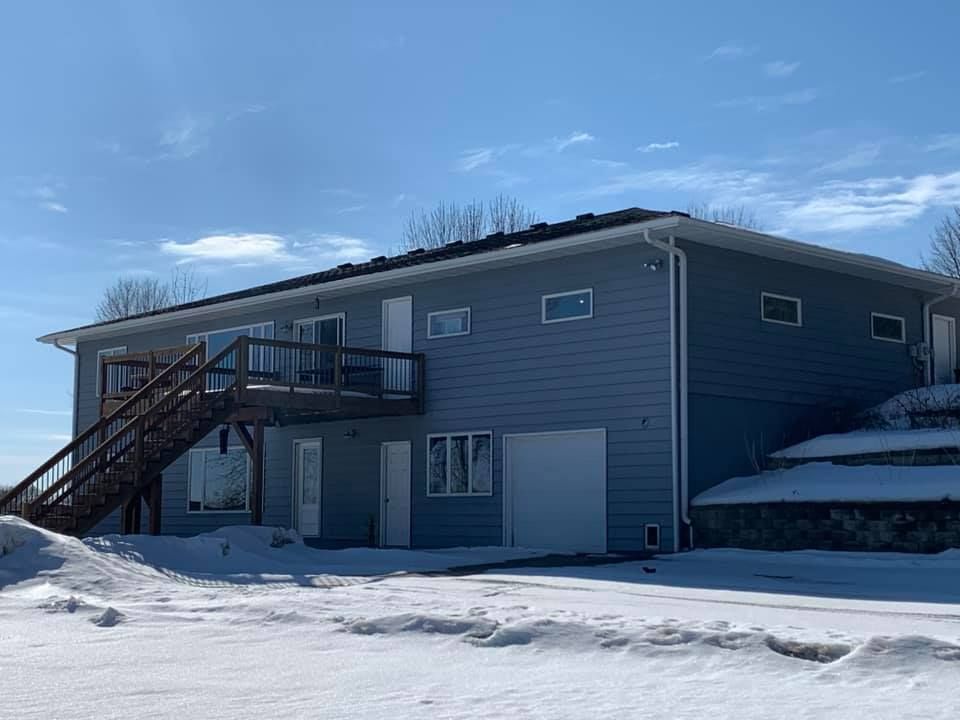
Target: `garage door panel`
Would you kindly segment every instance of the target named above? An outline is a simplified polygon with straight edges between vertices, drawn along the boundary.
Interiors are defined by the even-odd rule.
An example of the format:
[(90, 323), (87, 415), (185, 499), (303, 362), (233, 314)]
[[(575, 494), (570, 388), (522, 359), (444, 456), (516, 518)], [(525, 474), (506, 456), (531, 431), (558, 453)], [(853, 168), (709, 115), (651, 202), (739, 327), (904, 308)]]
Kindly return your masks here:
[(583, 431), (507, 437), (507, 468), (511, 506), (512, 544), (516, 546), (578, 552), (606, 552), (606, 443), (604, 430)]

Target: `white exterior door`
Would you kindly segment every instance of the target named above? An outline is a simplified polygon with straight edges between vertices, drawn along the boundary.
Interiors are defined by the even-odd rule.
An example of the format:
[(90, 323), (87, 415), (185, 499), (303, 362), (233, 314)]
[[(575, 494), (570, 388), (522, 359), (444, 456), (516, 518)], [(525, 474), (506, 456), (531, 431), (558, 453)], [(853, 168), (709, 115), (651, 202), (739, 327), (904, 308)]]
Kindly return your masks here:
[[(412, 297), (403, 297), (384, 300), (382, 306), (382, 349), (395, 352), (408, 353), (412, 352), (413, 343), (412, 332)], [(384, 389), (388, 392), (406, 392), (412, 388), (412, 361), (404, 359), (387, 358), (383, 359), (383, 379)]]
[(934, 377), (932, 381), (936, 384), (951, 384), (956, 382), (954, 372), (957, 366), (956, 357), (957, 350), (956, 333), (956, 322), (954, 318), (940, 315), (932, 315), (933, 333)]
[(381, 494), (382, 498), (380, 539), (382, 545), (390, 547), (410, 547), (411, 489), (411, 444), (405, 440), (401, 442), (386, 442), (381, 445)]
[(505, 545), (570, 552), (606, 553), (606, 434), (604, 429), (577, 431), (504, 436), (505, 508), (504, 513)]
[(294, 448), (294, 522), (299, 533), (307, 537), (321, 535), (322, 483), (322, 439), (317, 439), (295, 441)]

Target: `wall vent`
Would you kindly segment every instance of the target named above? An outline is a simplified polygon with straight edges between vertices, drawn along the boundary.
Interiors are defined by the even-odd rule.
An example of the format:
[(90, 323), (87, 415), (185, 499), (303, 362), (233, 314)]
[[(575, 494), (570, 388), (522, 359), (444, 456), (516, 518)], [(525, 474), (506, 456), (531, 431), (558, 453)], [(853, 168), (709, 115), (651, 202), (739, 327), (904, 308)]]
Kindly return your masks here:
[(646, 524), (644, 527), (644, 531), (645, 549), (652, 550), (660, 549), (661, 539), (661, 528), (659, 524)]

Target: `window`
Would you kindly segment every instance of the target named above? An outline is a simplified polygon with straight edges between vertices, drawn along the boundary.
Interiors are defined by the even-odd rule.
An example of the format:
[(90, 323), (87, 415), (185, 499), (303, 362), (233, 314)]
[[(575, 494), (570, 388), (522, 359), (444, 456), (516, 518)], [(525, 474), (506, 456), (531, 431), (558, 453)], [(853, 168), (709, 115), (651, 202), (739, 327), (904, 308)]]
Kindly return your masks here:
[[(186, 343), (191, 344), (202, 342), (206, 342), (206, 358), (212, 358), (240, 336), (262, 339), (274, 339), (274, 322), (267, 322), (258, 324), (204, 332), (187, 336)], [(248, 372), (254, 377), (269, 377), (272, 373), (274, 366), (274, 356), (271, 348), (261, 347), (251, 347), (250, 351)], [(209, 377), (209, 382), (216, 382), (216, 377)]]
[(905, 343), (905, 322), (904, 317), (888, 315), (877, 313), (871, 313), (871, 335), (873, 339), (891, 342)]
[[(294, 326), (294, 338), (296, 342), (330, 346), (343, 346), (345, 335), (345, 313), (338, 313), (330, 315), (295, 321)], [(332, 385), (334, 381), (335, 352), (327, 350), (299, 350), (296, 354), (296, 375), (298, 383), (310, 385)]]
[(427, 492), (428, 496), (486, 495), (492, 495), (492, 432), (472, 432), (428, 436), (428, 485)]
[(593, 317), (593, 289), (586, 289), (542, 296), (542, 324), (589, 318)]
[(250, 466), (248, 454), (244, 448), (239, 448), (229, 448), (225, 454), (220, 454), (220, 448), (203, 448), (190, 450), (188, 472), (188, 512), (243, 512), (249, 510)]
[[(103, 358), (108, 357), (123, 355), (127, 353), (127, 346), (120, 346), (117, 347), (98, 350), (97, 355), (96, 397), (101, 397), (103, 391), (102, 384), (103, 370)], [(114, 391), (119, 390), (119, 387), (113, 387), (118, 378), (107, 378), (107, 387), (108, 391)]]
[(467, 307), (457, 309), (432, 312), (428, 314), (428, 339), (471, 334), (471, 309)]
[(761, 292), (761, 311), (763, 321), (795, 326), (802, 326), (802, 315), (801, 300), (797, 298)]

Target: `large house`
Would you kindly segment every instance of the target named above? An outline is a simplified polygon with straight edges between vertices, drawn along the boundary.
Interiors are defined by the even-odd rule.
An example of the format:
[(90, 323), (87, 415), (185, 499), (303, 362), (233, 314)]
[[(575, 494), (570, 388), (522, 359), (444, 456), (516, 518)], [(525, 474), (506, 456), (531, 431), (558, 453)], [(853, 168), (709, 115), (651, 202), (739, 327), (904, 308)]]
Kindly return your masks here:
[(503, 544), (583, 552), (677, 550), (697, 541), (687, 513), (689, 497), (732, 476), (752, 472), (768, 451), (830, 428), (845, 416), (907, 387), (954, 381), (957, 363), (958, 281), (870, 256), (851, 254), (669, 212), (632, 208), (524, 230), (324, 271), (119, 320), (54, 332), (39, 339), (75, 354), (75, 440), (1, 500), (0, 512), (15, 512), (46, 526), (75, 534), (136, 529), (147, 512), (151, 532), (190, 534), (248, 522), (292, 526), (322, 545), (372, 544), (421, 547)]

